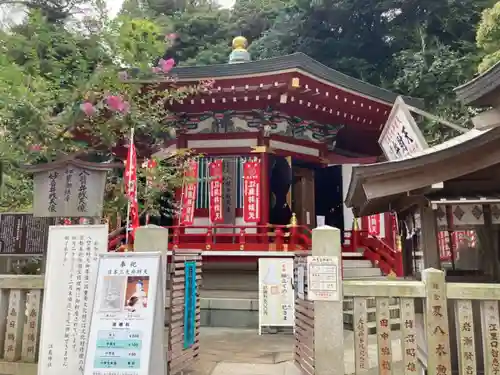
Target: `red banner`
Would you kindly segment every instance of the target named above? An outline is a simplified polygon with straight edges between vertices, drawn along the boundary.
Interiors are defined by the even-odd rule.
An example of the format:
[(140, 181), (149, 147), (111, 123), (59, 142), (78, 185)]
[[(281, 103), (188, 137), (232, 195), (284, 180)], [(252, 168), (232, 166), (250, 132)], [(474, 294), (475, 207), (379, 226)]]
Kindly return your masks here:
[(380, 215), (378, 214), (374, 214), (376, 215), (372, 215), (368, 216), (368, 231), (371, 235), (379, 237), (381, 236), (380, 229)]
[(215, 160), (208, 165), (210, 179), (209, 188), (210, 193), (209, 198), (209, 211), (210, 219), (211, 223), (215, 224), (224, 222), (223, 213), (223, 200), (222, 196), (223, 174), (223, 160)]
[(261, 214), (260, 209), (261, 200), (260, 193), (260, 161), (248, 161), (243, 164), (244, 195), (243, 214), (244, 222), (248, 222), (259, 223)]
[(198, 162), (195, 160), (188, 162), (184, 177), (184, 181), (182, 193), (182, 202), (180, 221), (180, 225), (193, 225), (194, 221), (194, 216), (195, 204), (197, 195), (198, 177)]

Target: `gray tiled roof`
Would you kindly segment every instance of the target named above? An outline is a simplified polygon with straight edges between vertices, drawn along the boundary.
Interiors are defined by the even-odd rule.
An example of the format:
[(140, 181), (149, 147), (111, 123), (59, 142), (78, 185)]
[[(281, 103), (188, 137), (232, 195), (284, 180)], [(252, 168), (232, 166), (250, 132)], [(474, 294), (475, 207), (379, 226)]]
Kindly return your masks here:
[(491, 103), (487, 103), (481, 100), (482, 98), (498, 88), (500, 85), (500, 62), (497, 63), (485, 72), (468, 82), (456, 88), (455, 91), (458, 99), (467, 105), (472, 105), (477, 104), (484, 105), (488, 105)]
[[(259, 74), (295, 69), (301, 70), (312, 75), (336, 85), (391, 104), (394, 102), (398, 95), (390, 91), (362, 81), (339, 72), (324, 65), (302, 53), (294, 53), (294, 54), (244, 63), (232, 64), (224, 64), (200, 66), (176, 67), (170, 72), (182, 80), (215, 78)], [(405, 101), (409, 104), (420, 107), (422, 106), (421, 100), (414, 98), (406, 97)]]

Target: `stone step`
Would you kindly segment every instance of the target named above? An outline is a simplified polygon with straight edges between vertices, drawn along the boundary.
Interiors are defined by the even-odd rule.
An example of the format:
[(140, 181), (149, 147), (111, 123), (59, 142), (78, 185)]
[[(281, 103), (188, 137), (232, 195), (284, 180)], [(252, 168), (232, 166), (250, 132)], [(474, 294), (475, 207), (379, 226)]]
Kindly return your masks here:
[(371, 277), (378, 277), (382, 276), (380, 269), (376, 268), (344, 268), (343, 271), (343, 278), (346, 279), (353, 279)]
[(349, 268), (373, 268), (371, 261), (363, 259), (344, 259), (342, 264), (344, 269)]

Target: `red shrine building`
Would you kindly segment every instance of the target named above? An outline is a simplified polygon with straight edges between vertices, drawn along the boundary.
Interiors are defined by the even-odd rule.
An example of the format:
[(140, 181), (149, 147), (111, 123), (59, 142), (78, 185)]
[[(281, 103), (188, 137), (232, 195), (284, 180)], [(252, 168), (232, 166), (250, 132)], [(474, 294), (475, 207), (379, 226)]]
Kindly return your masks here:
[[(360, 246), (383, 247), (395, 253), (397, 229), (390, 213), (360, 219), (353, 228), (354, 216), (344, 203), (354, 165), (378, 162), (382, 154), (377, 140), (386, 122), (397, 94), (348, 76), (329, 68), (301, 53), (257, 61), (250, 61), (245, 38), (238, 37), (233, 40), (233, 51), (228, 64), (204, 66), (178, 67), (171, 72), (179, 84), (193, 85), (202, 80), (214, 80), (211, 90), (178, 102), (172, 102), (170, 124), (176, 131), (176, 137), (154, 155), (161, 159), (180, 149), (188, 149), (201, 156), (191, 163), (187, 171), (184, 186), (176, 193), (181, 203), (181, 212), (171, 229), (171, 249), (200, 249), (205, 256), (218, 261), (240, 259), (253, 260), (261, 256), (281, 254), (310, 247), (311, 228), (325, 223), (343, 230), (344, 252), (357, 252)], [(400, 274), (395, 265), (383, 272)], [(405, 97), (406, 102), (418, 106), (419, 101)]]

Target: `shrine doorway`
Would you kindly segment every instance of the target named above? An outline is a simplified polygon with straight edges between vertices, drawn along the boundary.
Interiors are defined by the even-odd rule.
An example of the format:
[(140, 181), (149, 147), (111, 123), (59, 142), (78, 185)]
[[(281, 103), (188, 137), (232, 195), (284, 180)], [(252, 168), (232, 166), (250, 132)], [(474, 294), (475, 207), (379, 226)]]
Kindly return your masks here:
[(272, 156), (271, 160), (270, 177), (270, 195), (269, 199), (270, 203), (270, 224), (285, 225), (289, 224), (292, 214), (291, 203), (289, 199), (292, 182), (292, 171), (290, 163), (285, 157), (276, 156)]
[(325, 224), (334, 227), (344, 230), (343, 198), (342, 187), (342, 170), (341, 165), (336, 165), (317, 169), (315, 172), (315, 198), (316, 216), (325, 216)]
[(299, 225), (305, 225), (311, 228), (316, 227), (316, 214), (315, 210), (316, 206), (315, 201), (315, 170), (311, 168), (295, 166), (294, 164), (293, 171), (292, 204), (292, 211), (296, 214), (297, 220)]

